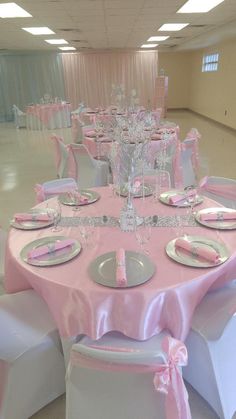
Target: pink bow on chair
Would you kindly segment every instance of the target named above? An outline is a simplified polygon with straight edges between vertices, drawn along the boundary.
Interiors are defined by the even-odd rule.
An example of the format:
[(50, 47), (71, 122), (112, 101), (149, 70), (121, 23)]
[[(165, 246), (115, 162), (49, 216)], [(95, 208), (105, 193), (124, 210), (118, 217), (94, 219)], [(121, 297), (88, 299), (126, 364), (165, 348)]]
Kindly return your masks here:
[(164, 339), (162, 343), (162, 347), (167, 356), (167, 363), (156, 367), (156, 371), (154, 379), (154, 383), (155, 389), (159, 392), (166, 394), (166, 419), (191, 419), (191, 414), (188, 400), (188, 396), (179, 367), (187, 365), (188, 357), (186, 348), (184, 344), (177, 340), (167, 336)]

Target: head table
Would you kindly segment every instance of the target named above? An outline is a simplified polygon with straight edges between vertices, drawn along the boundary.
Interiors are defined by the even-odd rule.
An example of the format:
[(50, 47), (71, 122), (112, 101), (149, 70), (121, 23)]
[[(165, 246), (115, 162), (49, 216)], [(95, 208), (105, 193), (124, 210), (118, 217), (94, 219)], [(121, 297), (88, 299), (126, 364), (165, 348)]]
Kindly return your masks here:
[[(222, 286), (228, 281), (235, 279), (236, 265), (236, 248), (235, 231), (220, 231), (196, 225), (185, 227), (186, 234), (202, 236), (223, 242), (229, 249), (231, 256), (225, 263), (213, 268), (195, 268), (179, 264), (168, 257), (165, 251), (166, 244), (177, 236), (176, 227), (166, 226), (152, 227), (151, 237), (148, 246), (150, 259), (156, 264), (156, 271), (152, 278), (143, 284), (132, 288), (112, 288), (103, 286), (93, 282), (88, 273), (88, 266), (96, 257), (110, 251), (115, 251), (122, 247), (126, 250), (141, 252), (133, 232), (122, 232), (118, 226), (97, 226), (93, 246), (83, 248), (80, 254), (70, 261), (56, 266), (44, 267), (36, 267), (23, 262), (20, 257), (20, 251), (27, 244), (36, 239), (54, 235), (63, 235), (80, 240), (78, 227), (71, 225), (63, 227), (61, 233), (52, 233), (50, 227), (38, 230), (25, 231), (14, 229), (10, 229), (6, 258), (6, 269), (5, 284), (7, 292), (12, 293), (33, 287), (47, 303), (56, 321), (62, 338), (84, 334), (94, 339), (98, 339), (109, 331), (118, 331), (136, 340), (145, 340), (165, 329), (169, 330), (173, 337), (184, 340), (189, 330), (193, 313), (197, 305), (209, 289)], [(62, 217), (110, 216), (119, 217), (120, 210), (124, 204), (124, 197), (113, 197), (109, 187), (96, 188), (102, 197), (96, 202), (83, 207), (80, 212), (72, 211), (71, 207), (62, 205)], [(139, 215), (175, 216), (176, 208), (154, 201), (152, 197), (135, 199), (135, 205)], [(217, 207), (215, 202), (205, 199), (203, 203), (196, 208)], [(56, 199), (50, 199), (49, 206), (55, 205)], [(45, 208), (46, 202), (39, 205)], [(186, 215), (186, 208), (181, 210)]]

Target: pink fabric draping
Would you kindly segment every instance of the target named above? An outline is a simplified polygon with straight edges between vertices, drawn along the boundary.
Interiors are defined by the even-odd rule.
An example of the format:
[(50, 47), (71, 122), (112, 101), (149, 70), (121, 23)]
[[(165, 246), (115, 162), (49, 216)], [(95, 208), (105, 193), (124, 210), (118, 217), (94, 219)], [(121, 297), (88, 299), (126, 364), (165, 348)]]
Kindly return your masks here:
[[(141, 251), (133, 233), (124, 233), (118, 228), (106, 227), (96, 228), (93, 247), (85, 248), (79, 256), (67, 263), (51, 267), (34, 267), (24, 263), (20, 257), (20, 252), (24, 246), (35, 239), (50, 236), (49, 229), (30, 231), (11, 229), (6, 251), (5, 284), (7, 292), (15, 292), (32, 287), (45, 299), (58, 325), (61, 335), (66, 337), (81, 334), (89, 336), (93, 339), (97, 339), (110, 331), (115, 330), (135, 339), (142, 340), (147, 339), (167, 328), (175, 338), (184, 340), (189, 330), (192, 315), (197, 305), (205, 294), (214, 287), (218, 287), (235, 278), (236, 264), (236, 244), (234, 231), (217, 231), (200, 225), (195, 227), (185, 227), (185, 232), (190, 235), (202, 236), (225, 243), (231, 256), (225, 263), (214, 268), (204, 268), (198, 269), (178, 264), (166, 256), (165, 247), (169, 241), (176, 237), (177, 229), (169, 227), (153, 228), (148, 247), (150, 259), (156, 264), (157, 268), (152, 278), (143, 285), (132, 288), (115, 289), (102, 286), (93, 282), (89, 276), (88, 267), (96, 257), (112, 250), (116, 251), (121, 247), (126, 250)], [(124, 204), (124, 198), (111, 197), (109, 188), (95, 188), (101, 194), (101, 198), (95, 204), (83, 207), (81, 216), (104, 216), (104, 211), (109, 216), (119, 217), (121, 209)], [(141, 199), (135, 199), (135, 206), (139, 215), (157, 214), (161, 216), (174, 216), (176, 208), (154, 202), (151, 198), (146, 198), (144, 203)], [(73, 238), (78, 239), (78, 229), (73, 227), (63, 228), (63, 235)], [(217, 206), (215, 202), (206, 198), (198, 209)], [(75, 214), (69, 206), (62, 206), (62, 216), (74, 216)], [(56, 200), (51, 199), (50, 208)], [(45, 202), (38, 207), (45, 208)]]
[(224, 183), (218, 184), (212, 184), (207, 180), (210, 179), (206, 176), (200, 181), (199, 185), (199, 189), (203, 191), (205, 191), (221, 196), (225, 198), (235, 200), (236, 202), (236, 184), (227, 184), (229, 183), (222, 184)]
[(49, 104), (47, 105), (38, 105), (28, 106), (26, 112), (27, 114), (31, 114), (37, 117), (43, 124), (47, 125), (52, 117), (55, 113), (62, 110), (67, 109), (71, 110), (71, 104)]
[[(77, 365), (94, 369), (109, 371), (121, 371), (135, 373), (154, 373), (154, 378), (153, 382), (155, 390), (166, 395), (165, 401), (166, 407), (166, 419), (191, 419), (191, 414), (188, 399), (188, 395), (180, 370), (180, 368), (187, 365), (188, 356), (187, 355), (187, 350), (184, 344), (181, 342), (168, 336), (164, 336), (162, 343), (162, 347), (163, 351), (167, 357), (166, 363), (153, 365), (131, 364), (124, 364), (112, 362), (106, 362), (99, 359), (88, 357), (74, 350), (71, 351), (71, 356), (70, 361), (72, 366)], [(131, 348), (118, 348), (101, 346), (97, 347), (95, 346), (95, 348), (102, 351), (123, 352), (132, 352), (135, 350)], [(94, 346), (89, 346), (93, 348)]]
[(140, 99), (140, 103), (146, 107), (154, 104), (155, 80), (157, 76), (158, 66), (158, 51), (114, 52), (85, 52), (62, 54), (66, 94), (75, 109), (78, 105), (78, 103), (83, 102), (93, 108), (102, 106), (107, 108), (111, 103), (112, 84), (118, 85), (123, 84), (125, 88), (125, 93), (128, 98), (131, 94), (131, 90), (136, 89), (138, 98)]

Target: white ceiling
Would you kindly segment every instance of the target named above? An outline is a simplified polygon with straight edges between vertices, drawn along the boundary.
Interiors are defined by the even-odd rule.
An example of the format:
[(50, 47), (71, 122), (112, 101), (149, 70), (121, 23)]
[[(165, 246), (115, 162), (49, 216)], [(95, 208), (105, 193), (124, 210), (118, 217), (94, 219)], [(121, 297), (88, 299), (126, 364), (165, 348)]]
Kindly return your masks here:
[[(226, 0), (210, 12), (202, 14), (177, 14), (175, 13), (187, 0), (15, 0), (16, 3), (22, 7), (33, 16), (32, 18), (0, 19), (0, 50), (37, 50), (44, 51), (55, 50), (59, 51), (56, 46), (48, 45), (43, 39), (56, 38), (63, 38), (79, 50), (86, 48), (100, 49), (115, 48), (139, 48), (150, 36), (159, 35), (172, 35), (169, 39), (159, 44), (158, 49), (168, 51), (200, 48), (229, 37), (236, 37), (236, 0)], [(57, 35), (45, 36), (34, 36), (22, 30), (21, 27), (31, 27), (34, 26), (47, 26), (54, 31)], [(164, 23), (190, 23), (190, 26), (173, 33), (158, 32), (158, 28)], [(5, 0), (0, 0), (2, 2), (8, 2)]]

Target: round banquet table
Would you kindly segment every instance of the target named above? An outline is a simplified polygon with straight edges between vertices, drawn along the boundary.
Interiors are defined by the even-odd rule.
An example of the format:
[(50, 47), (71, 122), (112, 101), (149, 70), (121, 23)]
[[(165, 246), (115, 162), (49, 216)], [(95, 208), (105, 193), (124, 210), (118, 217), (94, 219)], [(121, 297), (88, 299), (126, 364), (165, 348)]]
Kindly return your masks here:
[(26, 112), (27, 128), (32, 130), (51, 129), (62, 128), (71, 126), (71, 103), (52, 103), (50, 104), (40, 104), (28, 106), (27, 105)]
[[(115, 251), (122, 247), (126, 250), (141, 251), (133, 233), (123, 232), (117, 227), (104, 226), (96, 227), (96, 238), (94, 247), (85, 247), (78, 256), (68, 262), (56, 266), (44, 267), (36, 267), (23, 262), (20, 257), (20, 251), (27, 244), (36, 239), (54, 235), (63, 235), (73, 238), (79, 239), (78, 227), (71, 226), (63, 228), (60, 233), (52, 233), (50, 227), (37, 230), (26, 231), (14, 229), (10, 229), (6, 257), (6, 267), (5, 284), (7, 292), (12, 293), (30, 288), (34, 288), (48, 304), (49, 308), (57, 323), (61, 336), (65, 338), (84, 334), (96, 340), (109, 331), (117, 331), (137, 340), (145, 340), (167, 328), (175, 338), (184, 340), (189, 330), (192, 315), (197, 305), (209, 289), (222, 286), (227, 282), (235, 278), (236, 266), (236, 248), (235, 231), (220, 231), (199, 226), (185, 227), (186, 234), (195, 235), (202, 235), (207, 238), (224, 242), (232, 256), (223, 264), (213, 268), (195, 268), (179, 264), (168, 257), (165, 251), (166, 244), (172, 239), (176, 237), (176, 227), (153, 227), (150, 241), (148, 247), (150, 252), (149, 256), (156, 266), (156, 271), (152, 278), (143, 284), (132, 288), (111, 288), (100, 285), (92, 281), (88, 273), (88, 266), (96, 257), (110, 251)], [(80, 212), (72, 211), (71, 207), (62, 205), (62, 217), (78, 217), (111, 215), (115, 217), (119, 217), (120, 210), (124, 204), (124, 198), (111, 196), (111, 190), (106, 187), (96, 189), (102, 196), (96, 203), (84, 206)], [(174, 216), (177, 208), (154, 202), (151, 196), (144, 200), (135, 198), (135, 205), (139, 215), (151, 215)], [(215, 202), (205, 198), (203, 203), (196, 208), (217, 207)], [(55, 198), (49, 201), (49, 206), (53, 207), (56, 202)], [(39, 207), (45, 208), (47, 203), (43, 202)], [(183, 209), (184, 215), (187, 209)]]

